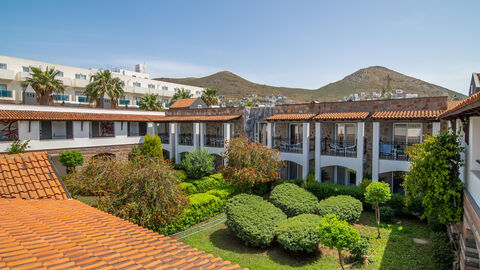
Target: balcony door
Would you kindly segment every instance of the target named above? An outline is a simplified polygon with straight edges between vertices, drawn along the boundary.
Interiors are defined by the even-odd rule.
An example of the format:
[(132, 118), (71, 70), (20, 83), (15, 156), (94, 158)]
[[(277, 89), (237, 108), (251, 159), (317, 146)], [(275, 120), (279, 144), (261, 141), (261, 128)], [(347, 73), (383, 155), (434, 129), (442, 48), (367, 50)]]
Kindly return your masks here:
[(336, 144), (341, 147), (351, 146), (356, 144), (357, 132), (357, 124), (353, 123), (336, 123), (336, 131), (335, 136)]
[(420, 143), (422, 139), (422, 124), (420, 123), (397, 123), (399, 124), (394, 124), (394, 131), (393, 138), (394, 144), (406, 145), (410, 145)]
[(267, 123), (263, 123), (259, 122), (261, 123), (257, 123), (257, 142), (258, 142), (264, 145), (267, 145), (267, 140), (268, 134)]
[(302, 124), (289, 124), (289, 135), (288, 139), (290, 144), (300, 144), (303, 138), (303, 133)]

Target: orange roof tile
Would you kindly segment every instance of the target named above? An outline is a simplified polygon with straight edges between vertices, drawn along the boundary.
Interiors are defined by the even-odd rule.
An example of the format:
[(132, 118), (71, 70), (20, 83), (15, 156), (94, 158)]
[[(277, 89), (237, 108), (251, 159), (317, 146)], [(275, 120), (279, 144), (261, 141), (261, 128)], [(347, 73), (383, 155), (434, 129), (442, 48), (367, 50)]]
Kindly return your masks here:
[(441, 110), (416, 110), (406, 111), (402, 110), (404, 111), (379, 111), (372, 114), (371, 118), (374, 119), (396, 119), (400, 120), (405, 119), (435, 119), (439, 117), (442, 112)]
[(15, 269), (19, 267), (23, 269), (116, 269), (121, 268), (132, 269), (241, 269), (239, 266), (212, 256), (175, 240), (121, 219), (75, 200), (36, 200), (0, 199), (0, 269)]
[(166, 116), (160, 115), (142, 115), (126, 114), (92, 113), (66, 112), (40, 111), (12, 110), (0, 110), (0, 119), (5, 120), (45, 120), (72, 121), (157, 121), (161, 120)]
[(466, 99), (460, 102), (454, 106), (446, 110), (442, 115), (443, 116), (447, 116), (445, 115), (451, 114), (467, 106), (475, 103), (476, 102), (480, 101), (480, 92), (479, 92), (472, 95)]
[(313, 118), (316, 114), (314, 113), (300, 113), (298, 114), (276, 114), (268, 117), (264, 120), (274, 120), (272, 121), (279, 120), (308, 120)]
[(220, 121), (229, 121), (237, 119), (241, 117), (241, 115), (193, 115), (191, 116), (167, 116), (160, 120), (158, 121), (163, 122), (201, 122)]
[(341, 112), (337, 113), (323, 113), (319, 114), (312, 119), (319, 120), (359, 120), (367, 118), (369, 114), (369, 112)]
[(189, 98), (185, 99), (180, 99), (178, 100), (173, 104), (169, 107), (174, 109), (177, 108), (187, 108), (191, 106), (197, 99), (198, 98)]
[(34, 152), (11, 155), (0, 155), (0, 198), (44, 199), (50, 198), (55, 199), (67, 199), (67, 194), (60, 181), (55, 174), (45, 152)]

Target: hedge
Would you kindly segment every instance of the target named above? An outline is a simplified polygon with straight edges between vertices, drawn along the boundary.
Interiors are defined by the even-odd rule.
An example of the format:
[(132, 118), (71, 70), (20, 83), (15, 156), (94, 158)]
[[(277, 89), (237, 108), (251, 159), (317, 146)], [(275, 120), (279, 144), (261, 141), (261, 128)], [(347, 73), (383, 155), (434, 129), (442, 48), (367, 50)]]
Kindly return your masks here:
[(347, 195), (340, 195), (336, 196), (330, 197), (319, 202), (317, 206), (317, 212), (320, 216), (324, 216), (329, 214), (333, 214), (338, 215), (339, 219), (344, 220), (350, 223), (357, 222), (363, 210), (363, 205), (359, 200)]
[(312, 252), (318, 249), (318, 247), (320, 240), (317, 229), (319, 223), (322, 217), (312, 214), (302, 214), (297, 216), (289, 218), (280, 224), (277, 230), (277, 242), (279, 243), (287, 250), (295, 252)]
[(288, 217), (296, 216), (301, 214), (314, 213), (319, 200), (311, 193), (300, 187), (294, 184), (290, 183), (287, 183), (276, 186), (271, 193), (270, 200), (272, 204), (281, 209)]
[(356, 186), (347, 186), (334, 184), (326, 182), (325, 183), (315, 182), (306, 182), (305, 189), (309, 191), (313, 194), (320, 200), (328, 198), (332, 196), (341, 195), (348, 195), (357, 199), (364, 203), (364, 194), (365, 190), (360, 187)]
[(264, 247), (268, 246), (274, 239), (276, 230), (279, 224), (286, 219), (286, 215), (272, 204), (255, 195), (241, 194), (234, 197), (227, 202), (225, 213), (227, 217), (227, 223), (228, 229), (245, 242), (245, 244), (253, 246)]
[(380, 215), (380, 220), (382, 221), (389, 222), (393, 221), (394, 215), (395, 217), (395, 213), (394, 209), (388, 206), (381, 206), (379, 207)]
[(452, 245), (446, 232), (432, 232), (430, 236), (431, 244), (430, 246), (432, 254), (432, 258), (434, 269), (440, 269), (438, 270), (446, 269), (452, 269), (453, 262), (455, 257)]
[(209, 194), (217, 197), (223, 200), (225, 200), (235, 193), (235, 189), (232, 187), (224, 187), (226, 188), (213, 189), (206, 192), (206, 194)]
[(228, 184), (221, 174), (219, 173), (220, 174), (215, 174), (208, 176), (202, 178), (197, 180), (192, 180), (184, 182), (181, 185), (182, 189), (188, 194), (203, 193), (208, 191), (212, 189), (216, 189), (221, 188), (228, 186)]

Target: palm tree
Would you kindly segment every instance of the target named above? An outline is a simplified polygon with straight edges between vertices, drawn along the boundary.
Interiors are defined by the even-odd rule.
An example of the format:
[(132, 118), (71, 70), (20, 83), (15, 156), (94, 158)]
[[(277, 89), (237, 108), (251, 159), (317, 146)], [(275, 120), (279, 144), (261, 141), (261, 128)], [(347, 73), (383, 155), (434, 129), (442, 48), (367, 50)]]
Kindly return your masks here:
[(149, 94), (144, 96), (143, 96), (140, 101), (140, 106), (139, 104), (140, 109), (150, 111), (159, 111), (163, 110), (163, 102), (157, 99), (159, 95), (157, 94)]
[(202, 93), (201, 97), (204, 102), (209, 106), (214, 105), (218, 105), (218, 100), (216, 96), (217, 90), (212, 88), (206, 88)]
[(176, 101), (180, 99), (185, 99), (190, 98), (194, 95), (189, 92), (191, 91), (188, 91), (183, 88), (181, 88), (175, 93), (170, 101), (169, 105), (171, 105), (176, 102)]
[(48, 66), (44, 72), (39, 68), (31, 67), (31, 77), (26, 79), (22, 84), (23, 87), (32, 86), (36, 93), (36, 100), (37, 104), (44, 105), (50, 105), (53, 101), (52, 92), (60, 93), (65, 90), (63, 83), (61, 80), (54, 78), (61, 72), (54, 69), (49, 69)]
[(111, 103), (111, 108), (116, 108), (118, 103), (118, 99), (124, 95), (124, 82), (120, 78), (112, 77), (110, 70), (99, 70), (97, 73), (91, 76), (91, 81), (86, 87), (84, 94), (89, 97), (91, 101), (96, 101), (96, 106), (99, 107), (101, 106), (101, 101), (105, 94), (110, 97)]

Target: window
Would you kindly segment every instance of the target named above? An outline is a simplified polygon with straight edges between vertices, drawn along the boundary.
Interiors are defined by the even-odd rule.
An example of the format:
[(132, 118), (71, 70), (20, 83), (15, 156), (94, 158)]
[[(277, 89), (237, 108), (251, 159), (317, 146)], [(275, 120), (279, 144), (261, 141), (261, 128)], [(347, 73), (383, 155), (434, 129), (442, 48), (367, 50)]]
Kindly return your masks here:
[(75, 74), (75, 79), (86, 80), (86, 75), (82, 74)]
[(148, 84), (148, 88), (151, 89), (155, 89), (155, 85), (153, 84)]
[(64, 77), (64, 73), (60, 71), (59, 71), (57, 75), (57, 77)]
[(85, 103), (90, 102), (90, 98), (88, 98), (82, 93), (84, 92), (77, 92), (79, 91), (75, 92), (75, 96), (77, 97), (77, 101), (79, 102), (83, 102)]
[(133, 86), (136, 87), (141, 87), (141, 83), (137, 82), (133, 82)]
[(130, 104), (130, 100), (122, 99), (120, 99), (119, 102), (120, 105), (129, 105)]
[(357, 124), (353, 123), (337, 123), (336, 126), (336, 141), (339, 146), (350, 145), (354, 145), (356, 144), (357, 130)]
[(90, 137), (114, 137), (114, 122), (112, 121), (94, 121), (90, 122), (91, 127), (90, 130)]
[(168, 87), (166, 86), (162, 86), (162, 90), (164, 91), (168, 91)]
[(257, 131), (256, 138), (257, 142), (258, 142), (264, 145), (267, 145), (267, 140), (268, 134), (267, 123), (263, 123), (259, 122), (261, 123), (257, 123)]
[(394, 124), (394, 143), (397, 144), (397, 143), (402, 144), (414, 144), (419, 143), (421, 142), (422, 132), (422, 124), (420, 123), (407, 123), (403, 124)]
[(72, 121), (40, 121), (40, 138), (41, 140), (50, 139), (69, 139), (73, 138), (73, 126)]
[(29, 72), (27, 73), (31, 72), (31, 68), (29, 67), (23, 66), (22, 68), (23, 72)]
[(137, 106), (138, 104), (139, 106), (141, 99), (141, 97), (135, 96), (134, 95), (133, 100)]
[(7, 69), (7, 64), (3, 63), (0, 63), (0, 69)]
[(128, 136), (145, 136), (146, 134), (147, 129), (146, 122), (128, 122)]
[(300, 124), (289, 124), (289, 143), (292, 144), (297, 144), (302, 142), (303, 136), (303, 132), (302, 125)]
[(201, 95), (201, 91), (196, 91), (196, 95)]
[(11, 98), (12, 96), (12, 91), (7, 90), (7, 85), (3, 84), (0, 84), (0, 97), (7, 97)]

